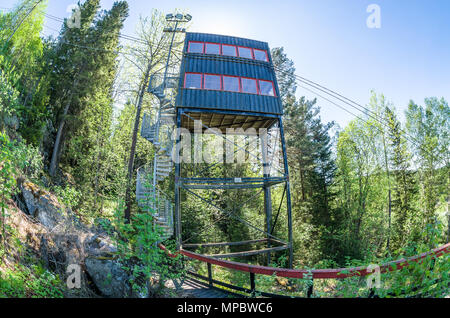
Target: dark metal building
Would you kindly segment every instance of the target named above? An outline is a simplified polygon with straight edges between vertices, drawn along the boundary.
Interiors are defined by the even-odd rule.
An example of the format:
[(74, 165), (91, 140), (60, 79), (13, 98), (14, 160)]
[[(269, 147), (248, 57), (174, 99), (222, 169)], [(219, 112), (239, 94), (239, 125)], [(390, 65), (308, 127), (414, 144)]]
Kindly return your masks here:
[[(282, 105), (268, 44), (264, 42), (228, 36), (197, 33), (187, 33), (183, 52), (184, 56), (182, 61), (180, 74), (181, 82), (176, 101), (176, 106), (188, 109), (205, 109), (206, 113), (213, 111), (238, 111), (247, 117), (243, 119), (254, 124), (245, 124), (244, 129), (251, 127), (257, 128), (270, 126), (275, 122), (267, 117), (267, 121), (261, 121), (263, 116), (273, 117), (282, 114)], [(221, 123), (216, 115), (217, 122), (209, 123), (207, 116), (203, 115), (202, 119), (209, 127), (214, 127), (216, 123)], [(223, 125), (229, 128), (230, 122), (226, 120)], [(184, 120), (182, 126), (187, 126)]]
[[(198, 33), (186, 33), (180, 72), (180, 82), (175, 104), (177, 128), (186, 128), (190, 131), (194, 131), (194, 120), (201, 120), (203, 128), (214, 128), (224, 132), (229, 128), (256, 129), (265, 128), (269, 129), (275, 125), (279, 128), (284, 171), (282, 176), (272, 177), (265, 161), (263, 175), (259, 178), (208, 179), (182, 178), (180, 159), (176, 157), (175, 170), (175, 200), (176, 234), (179, 247), (183, 247), (181, 236), (181, 189), (239, 189), (260, 187), (264, 189), (264, 195), (268, 248), (260, 253), (267, 253), (270, 260), (270, 252), (289, 248), (292, 262), (292, 228), (290, 195), (287, 160), (282, 121), (282, 104), (268, 44), (260, 41), (228, 36)], [(276, 247), (270, 235), (272, 231), (272, 206), (270, 190), (272, 186), (284, 182), (286, 197), (289, 235), (288, 242)], [(180, 155), (180, 136), (178, 132), (176, 155)], [(267, 141), (262, 140), (262, 153), (267, 153)], [(239, 256), (255, 255), (255, 251), (250, 252)], [(259, 139), (266, 137), (258, 135)]]

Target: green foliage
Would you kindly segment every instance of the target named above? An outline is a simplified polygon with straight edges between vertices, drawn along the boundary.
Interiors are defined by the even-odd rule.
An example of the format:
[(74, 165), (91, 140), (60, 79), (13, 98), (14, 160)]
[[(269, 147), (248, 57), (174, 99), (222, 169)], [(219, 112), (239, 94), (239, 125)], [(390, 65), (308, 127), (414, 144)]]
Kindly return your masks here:
[(0, 68), (6, 78), (17, 93), (17, 95), (11, 95), (16, 100), (8, 106), (16, 111), (17, 119), (14, 129), (18, 129), (22, 136), (29, 142), (37, 146), (41, 141), (44, 125), (48, 115), (47, 107), (48, 99), (48, 82), (47, 77), (48, 69), (45, 65), (44, 45), (40, 35), (43, 25), (46, 6), (46, 1), (42, 1), (31, 11), (36, 2), (29, 0), (21, 0), (10, 14), (0, 17), (0, 22), (8, 26), (4, 33), (0, 31), (0, 38), (3, 38), (0, 56)]
[(71, 209), (72, 209), (76, 208), (79, 204), (81, 199), (81, 193), (74, 187), (67, 185), (64, 188), (60, 186), (55, 186), (53, 189), (54, 193), (58, 196), (59, 199), (61, 199), (65, 206)]
[(32, 145), (28, 145), (22, 141), (15, 141), (13, 151), (13, 156), (21, 171), (23, 175), (31, 179), (31, 180), (38, 181), (41, 175), (44, 170), (43, 157), (39, 149)]
[(7, 202), (11, 197), (14, 192), (14, 190), (16, 183), (14, 176), (15, 168), (14, 164), (13, 151), (13, 143), (9, 141), (8, 136), (4, 132), (0, 132), (0, 211), (1, 243), (0, 250), (1, 260), (3, 260), (4, 254), (6, 251), (6, 240), (7, 232), (9, 228), (6, 223), (7, 213)]
[(13, 75), (13, 73), (4, 67), (8, 65), (4, 61), (4, 57), (0, 54), (0, 131), (3, 131), (5, 127), (12, 128), (16, 127), (17, 116), (19, 113), (20, 102), (19, 97), (19, 93), (10, 82)]
[[(161, 241), (162, 231), (154, 222), (154, 212), (149, 207), (142, 211), (133, 215), (131, 223), (126, 223), (124, 216), (124, 205), (120, 203), (115, 214), (115, 218), (112, 223), (113, 227), (105, 224), (110, 230), (115, 240), (118, 251), (117, 255), (119, 260), (123, 265), (123, 268), (129, 272), (131, 276), (130, 282), (135, 292), (152, 296), (152, 279), (158, 278), (159, 282), (159, 291), (161, 291), (166, 280), (180, 277), (182, 272), (179, 268), (181, 258), (180, 254), (173, 258), (157, 246)], [(169, 242), (166, 246), (169, 251), (174, 249), (174, 244)]]
[(450, 132), (449, 124), (450, 108), (444, 99), (428, 98), (425, 101), (425, 106), (420, 106), (411, 101), (406, 112), (406, 125), (408, 133), (413, 141), (411, 146), (415, 161), (419, 163), (418, 170), (418, 179), (422, 185), (420, 193), (421, 205), (424, 211), (424, 215), (422, 223), (422, 227), (426, 224), (435, 222), (439, 199), (448, 200), (450, 158), (449, 154)]
[(63, 298), (63, 283), (59, 277), (38, 265), (34, 265), (29, 268), (22, 265), (17, 265), (17, 267), (11, 270), (0, 271), (0, 298)]
[[(427, 297), (442, 298), (448, 296), (450, 292), (449, 286), (450, 280), (449, 273), (450, 269), (449, 254), (439, 257), (427, 256), (418, 262), (408, 262), (405, 267), (399, 270), (397, 266), (392, 266), (392, 271), (381, 274), (379, 288), (375, 286), (372, 291), (376, 297), (390, 298), (395, 297)], [(356, 276), (350, 278), (340, 279), (335, 288), (335, 295), (338, 296), (351, 298), (356, 297), (368, 297), (371, 291), (368, 287), (367, 283), (368, 277), (362, 277)], [(440, 243), (442, 235), (442, 224), (428, 225), (422, 232), (422, 243), (411, 243), (402, 249), (401, 255), (405, 257), (409, 257), (430, 251), (429, 245), (425, 243), (425, 237), (428, 237), (436, 245)], [(350, 267), (361, 266), (367, 266), (368, 263), (375, 264), (384, 264), (394, 260), (390, 257), (377, 259), (372, 256), (363, 261), (352, 260), (348, 260), (346, 266)]]
[[(48, 62), (52, 70), (49, 82), (52, 88), (50, 99), (52, 107), (52, 124), (57, 129), (51, 148), (50, 175), (55, 176), (60, 159), (65, 166), (76, 167), (75, 176), (77, 180), (83, 183), (83, 192), (88, 192), (95, 180), (96, 176), (89, 172), (93, 160), (101, 166), (102, 146), (109, 137), (110, 127), (112, 123), (112, 90), (117, 70), (117, 53), (119, 42), (119, 32), (128, 13), (128, 6), (126, 2), (122, 1), (115, 2), (111, 10), (99, 13), (99, 0), (88, 0), (80, 5), (81, 21), (80, 28), (71, 28), (64, 22), (59, 38), (52, 44), (51, 53)], [(103, 172), (102, 167), (93, 172)], [(93, 46), (97, 49), (84, 49)]]
[(392, 152), (390, 157), (391, 167), (394, 172), (395, 184), (393, 200), (393, 210), (395, 218), (393, 224), (393, 249), (404, 246), (406, 237), (411, 237), (411, 231), (415, 230), (413, 227), (409, 232), (407, 226), (414, 221), (415, 210), (413, 204), (413, 198), (417, 191), (414, 177), (410, 169), (410, 155), (407, 149), (405, 137), (403, 137), (401, 127), (394, 113), (388, 108), (386, 108), (386, 116), (388, 123), (388, 136)]
[[(337, 195), (335, 203), (340, 215), (340, 219), (345, 220), (337, 230), (337, 237), (342, 243), (337, 245), (344, 251), (340, 254), (362, 259), (369, 254), (400, 253), (402, 248), (412, 242), (419, 243), (422, 239), (420, 234), (425, 227), (436, 222), (436, 210), (439, 200), (443, 203), (448, 195), (448, 177), (445, 162), (446, 152), (441, 145), (445, 145), (446, 127), (437, 128), (438, 124), (445, 126), (446, 103), (435, 100), (434, 111), (428, 111), (428, 118), (436, 117), (427, 124), (421, 123), (419, 107), (411, 105), (407, 115), (407, 131), (403, 129), (393, 106), (386, 101), (383, 95), (378, 96), (373, 93), (370, 105), (370, 116), (353, 120), (347, 127), (338, 133), (337, 154), (337, 172), (333, 188)], [(418, 130), (423, 134), (427, 130), (430, 139), (437, 138), (441, 141), (430, 148), (434, 155), (427, 162), (434, 162), (426, 168), (425, 159), (419, 161), (415, 159), (430, 153), (422, 151), (425, 144), (419, 141)], [(434, 99), (428, 99), (430, 109)], [(430, 200), (427, 209), (427, 196)], [(442, 173), (441, 179), (435, 177)], [(429, 147), (434, 143), (430, 143), (425, 147)]]
[(304, 97), (297, 101), (291, 98), (285, 105), (285, 114), (284, 123), (286, 131), (286, 140), (292, 189), (294, 227), (300, 227), (309, 233), (304, 237), (300, 237), (299, 233), (295, 233), (294, 241), (296, 246), (296, 250), (315, 250), (316, 255), (308, 255), (309, 261), (315, 262), (324, 257), (329, 257), (336, 253), (333, 235), (333, 230), (340, 221), (335, 215), (336, 213), (331, 206), (334, 195), (329, 189), (333, 182), (335, 170), (335, 164), (331, 149), (332, 143), (329, 133), (334, 123), (322, 124), (319, 116), (320, 108), (316, 105), (316, 101), (306, 101)]

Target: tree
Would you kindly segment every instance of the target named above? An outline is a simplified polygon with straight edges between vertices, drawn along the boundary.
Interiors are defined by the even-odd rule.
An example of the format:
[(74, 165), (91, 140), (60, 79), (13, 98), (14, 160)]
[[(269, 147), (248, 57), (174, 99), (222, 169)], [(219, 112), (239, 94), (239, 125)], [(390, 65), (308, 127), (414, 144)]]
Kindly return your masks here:
[(380, 166), (380, 171), (384, 170), (384, 172), (381, 176), (381, 180), (387, 187), (387, 211), (388, 217), (387, 236), (386, 247), (388, 251), (390, 248), (390, 237), (392, 218), (392, 205), (391, 172), (388, 157), (391, 151), (388, 145), (387, 136), (387, 121), (385, 117), (386, 113), (386, 107), (392, 107), (392, 105), (386, 101), (385, 96), (381, 94), (379, 96), (374, 92), (372, 92), (369, 107), (373, 115), (370, 120), (372, 126), (373, 125), (379, 133), (374, 137), (379, 140), (378, 144), (381, 146), (375, 148), (381, 150), (377, 156), (379, 159), (378, 165)]
[(59, 161), (61, 146), (67, 133), (66, 126), (68, 115), (77, 116), (83, 105), (83, 95), (91, 91), (93, 82), (92, 82), (88, 72), (89, 66), (93, 66), (93, 55), (81, 47), (91, 44), (88, 40), (88, 34), (90, 33), (95, 16), (99, 8), (99, 0), (89, 0), (80, 6), (80, 27), (70, 28), (65, 20), (58, 41), (55, 45), (54, 50), (54, 59), (50, 61), (53, 71), (51, 81), (51, 93), (50, 104), (55, 106), (54, 113), (54, 122), (57, 129), (52, 152), (49, 170), (50, 176), (55, 176)]
[(276, 74), (278, 84), (280, 92), (280, 96), (283, 100), (283, 104), (289, 104), (288, 98), (295, 96), (296, 91), (297, 87), (295, 75), (295, 69), (293, 61), (289, 59), (284, 51), (283, 46), (278, 48), (274, 48), (271, 50), (271, 54)]
[(421, 199), (424, 210), (424, 216), (422, 226), (435, 223), (436, 211), (440, 196), (444, 196), (446, 201), (448, 194), (449, 175), (448, 173), (450, 165), (449, 147), (450, 143), (450, 127), (449, 123), (450, 113), (450, 109), (447, 102), (443, 99), (431, 98), (426, 98), (424, 107), (416, 105), (413, 101), (410, 102), (406, 114), (406, 125), (408, 133), (411, 137), (412, 141), (410, 145), (413, 151), (414, 157), (419, 165), (418, 170), (420, 174), (421, 188)]
[[(125, 219), (129, 222), (131, 218), (131, 206), (132, 202), (131, 193), (131, 188), (135, 165), (134, 164), (136, 149), (138, 129), (140, 124), (141, 113), (150, 76), (155, 73), (161, 72), (164, 68), (169, 50), (171, 40), (163, 30), (169, 25), (163, 14), (154, 8), (150, 17), (144, 18), (140, 18), (137, 32), (140, 39), (128, 48), (128, 50), (132, 58), (127, 58), (126, 62), (132, 63), (128, 67), (129, 73), (124, 76), (135, 78), (131, 86), (131, 90), (136, 97), (136, 112), (129, 156), (125, 200)], [(180, 47), (183, 42), (181, 39), (181, 35), (176, 33), (173, 49), (175, 50)], [(179, 56), (175, 61), (175, 65), (179, 60)]]
[(416, 191), (414, 176), (412, 171), (410, 171), (410, 161), (411, 157), (407, 149), (406, 139), (404, 138), (400, 123), (397, 119), (394, 112), (390, 108), (386, 107), (386, 118), (388, 122), (388, 136), (392, 153), (389, 159), (394, 174), (395, 182), (393, 198), (393, 207), (394, 219), (393, 230), (394, 238), (393, 245), (394, 249), (402, 247), (404, 245), (409, 232), (412, 230), (407, 228), (412, 220), (414, 211), (413, 202), (414, 195)]
[[(298, 242), (305, 241), (317, 245), (317, 250), (328, 255), (330, 251), (327, 247), (329, 241), (326, 233), (331, 232), (332, 216), (333, 212), (330, 206), (333, 196), (330, 187), (333, 182), (335, 167), (334, 159), (332, 153), (332, 142), (329, 132), (335, 123), (322, 124), (320, 117), (320, 109), (316, 104), (316, 100), (308, 101), (303, 97), (297, 100), (295, 94), (297, 88), (294, 63), (286, 55), (283, 48), (275, 48), (271, 52), (284, 109), (284, 123), (286, 134), (286, 141), (293, 200), (293, 223), (311, 233), (298, 235), (294, 240)], [(311, 248), (307, 245), (300, 249)], [(308, 238), (303, 240), (304, 235)]]
[(23, 137), (29, 142), (36, 145), (40, 144), (42, 138), (42, 134), (45, 122), (48, 116), (47, 106), (48, 98), (48, 87), (46, 79), (48, 72), (45, 65), (44, 45), (40, 35), (43, 26), (46, 1), (23, 0), (17, 4), (15, 8), (11, 12), (0, 17), (0, 22), (5, 28), (0, 31), (0, 36), (3, 40), (0, 49), (0, 54), (4, 57), (1, 59), (0, 68), (6, 73), (8, 82), (20, 93), (18, 97), (19, 103), (16, 109), (19, 123), (17, 128)]
[(366, 232), (365, 230), (371, 211), (370, 206), (371, 200), (374, 195), (374, 191), (375, 178), (377, 174), (377, 159), (374, 135), (376, 135), (374, 127), (369, 123), (359, 119), (355, 119), (347, 126), (345, 130), (339, 133), (337, 148), (337, 162), (338, 170), (336, 184), (340, 193), (338, 201), (342, 215), (340, 218), (344, 220), (343, 226), (344, 246), (345, 254), (358, 258), (362, 256), (362, 251), (366, 249), (367, 242), (364, 237)]
[(79, 187), (83, 192), (88, 194), (94, 192), (93, 196), (88, 195), (84, 203), (91, 213), (98, 209), (98, 196), (104, 196), (106, 172), (106, 167), (110, 163), (106, 160), (112, 157), (108, 155), (110, 137), (112, 133), (113, 115), (113, 87), (118, 71), (118, 52), (109, 48), (116, 48), (120, 45), (118, 36), (128, 12), (128, 6), (126, 2), (116, 2), (110, 10), (105, 12), (96, 20), (90, 35), (96, 47), (100, 49), (92, 58), (95, 72), (91, 75), (95, 81), (93, 89), (83, 98), (84, 104), (80, 109), (78, 115), (67, 123), (71, 133), (66, 143), (66, 149), (61, 158), (62, 162), (67, 164), (67, 169), (72, 172)]

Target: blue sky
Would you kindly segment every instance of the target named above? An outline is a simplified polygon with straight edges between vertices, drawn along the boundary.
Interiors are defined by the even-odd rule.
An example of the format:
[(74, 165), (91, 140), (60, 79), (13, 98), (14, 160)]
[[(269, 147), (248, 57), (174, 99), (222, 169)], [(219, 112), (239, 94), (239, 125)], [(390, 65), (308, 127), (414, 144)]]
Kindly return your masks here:
[[(175, 8), (186, 9), (193, 17), (191, 31), (232, 35), (265, 41), (272, 47), (283, 46), (287, 54), (295, 63), (297, 74), (316, 82), (364, 105), (368, 103), (371, 90), (382, 93), (403, 113), (410, 99), (422, 104), (425, 97), (438, 96), (450, 101), (450, 0), (431, 0), (427, 1), (409, 0), (228, 0), (217, 1), (211, 0), (129, 0), (130, 12), (123, 33), (133, 35), (138, 16), (147, 15), (154, 7), (168, 14)], [(322, 109), (321, 115), (324, 121), (336, 120), (343, 128), (353, 117), (320, 98), (319, 103)], [(366, 11), (369, 4), (377, 4), (381, 9), (381, 29), (369, 29), (365, 23), (369, 15)], [(75, 0), (49, 0), (48, 13), (60, 17), (69, 17), (66, 9)], [(16, 0), (2, 0), (1, 7), (12, 7)], [(48, 20), (46, 26), (59, 30), (59, 22)], [(102, 7), (106, 9), (111, 7), (113, 0), (101, 0)], [(313, 94), (299, 88), (297, 94), (313, 98)], [(50, 29), (45, 27), (44, 34), (56, 34)]]

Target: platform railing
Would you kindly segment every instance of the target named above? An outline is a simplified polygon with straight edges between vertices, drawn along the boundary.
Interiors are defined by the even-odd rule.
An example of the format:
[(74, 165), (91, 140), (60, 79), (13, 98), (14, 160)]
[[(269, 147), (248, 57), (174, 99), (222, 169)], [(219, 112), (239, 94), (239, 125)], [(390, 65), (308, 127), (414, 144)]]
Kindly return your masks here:
[[(178, 252), (174, 254), (167, 250), (161, 243), (159, 247), (167, 252), (170, 257), (175, 257), (180, 254), (189, 259), (207, 263), (208, 277), (187, 270), (187, 274), (197, 279), (204, 281), (204, 285), (212, 288), (221, 289), (220, 287), (234, 290), (243, 293), (252, 297), (259, 295), (265, 297), (286, 297), (293, 298), (291, 296), (269, 293), (256, 290), (256, 283), (255, 276), (260, 275), (302, 279), (308, 278), (312, 282), (308, 288), (306, 297), (312, 297), (314, 289), (314, 280), (333, 279), (344, 279), (352, 277), (363, 277), (373, 274), (371, 270), (366, 266), (362, 266), (349, 268), (327, 269), (319, 269), (309, 270), (277, 268), (265, 266), (259, 266), (217, 259), (182, 249)], [(379, 267), (379, 274), (398, 271), (414, 263), (421, 263), (428, 257), (435, 259), (450, 253), (450, 243), (447, 244), (428, 252), (411, 257), (389, 262), (384, 264)], [(213, 265), (219, 267), (249, 273), (250, 289), (222, 282), (214, 279)], [(374, 297), (372, 290), (369, 296)]]

